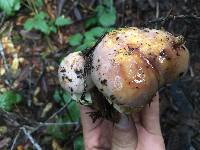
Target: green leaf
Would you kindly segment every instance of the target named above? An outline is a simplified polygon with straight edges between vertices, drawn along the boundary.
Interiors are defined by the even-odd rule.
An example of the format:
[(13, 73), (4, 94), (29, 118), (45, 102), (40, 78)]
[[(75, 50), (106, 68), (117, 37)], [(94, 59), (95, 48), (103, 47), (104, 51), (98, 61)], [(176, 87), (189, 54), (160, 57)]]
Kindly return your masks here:
[(37, 7), (42, 7), (43, 5), (43, 0), (35, 0), (34, 3), (36, 6)]
[(76, 33), (78, 34), (75, 34), (69, 37), (69, 43), (71, 46), (75, 46), (80, 45), (83, 38), (83, 37), (80, 33)]
[(69, 92), (65, 91), (64, 91), (62, 96), (64, 100), (65, 103), (70, 103), (71, 101), (71, 96)]
[(97, 17), (93, 17), (88, 19), (84, 22), (85, 28), (88, 28), (92, 26), (96, 25), (98, 20), (97, 21)]
[(83, 137), (81, 134), (80, 136), (76, 137), (73, 144), (74, 146), (74, 150), (84, 150), (84, 146)]
[(109, 11), (105, 11), (99, 15), (99, 22), (101, 25), (106, 27), (114, 25), (116, 21), (116, 11), (114, 7)]
[(83, 40), (84, 43), (91, 42), (95, 41), (95, 38), (92, 32), (88, 31), (84, 33), (84, 42)]
[(100, 16), (101, 16), (101, 14), (107, 9), (102, 5), (98, 5), (96, 8), (97, 15)]
[(34, 21), (31, 17), (29, 20), (28, 18), (24, 24), (24, 25), (25, 30), (29, 30), (28, 31), (34, 28), (34, 24), (33, 23)]
[(14, 11), (18, 11), (20, 9), (21, 5), (20, 4), (20, 0), (15, 0), (15, 2), (13, 6), (13, 9)]
[(101, 37), (106, 31), (106, 29), (101, 27), (94, 27), (96, 28), (92, 28), (90, 31), (94, 37)]
[(38, 30), (46, 34), (49, 34), (50, 33), (50, 29), (45, 19), (45, 18), (47, 15), (46, 13), (42, 12), (41, 12), (37, 14), (32, 18), (27, 19), (25, 23), (24, 22), (24, 26), (25, 30), (29, 30), (27, 31), (34, 29)]
[(87, 49), (87, 48), (91, 48), (92, 47), (96, 44), (97, 40), (95, 39), (96, 40), (88, 41), (84, 41), (86, 42), (77, 47), (75, 51), (83, 51)]
[(7, 16), (8, 14), (8, 16), (13, 14), (13, 12), (19, 10), (20, 6), (20, 0), (0, 0), (0, 10), (3, 10), (4, 11)]
[(74, 100), (73, 100), (69, 103), (68, 108), (68, 110), (70, 114), (71, 121), (79, 121), (80, 117), (80, 112), (79, 108)]
[(63, 26), (68, 25), (72, 23), (72, 20), (68, 17), (69, 18), (65, 18), (62, 14), (62, 16), (58, 16), (60, 17), (56, 18), (55, 23), (55, 25), (59, 26)]
[(44, 33), (46, 34), (50, 34), (48, 33), (50, 32), (48, 24), (43, 20), (39, 20), (35, 22), (35, 29), (39, 30)]
[[(54, 137), (54, 138), (64, 140), (66, 139), (68, 135), (65, 133), (68, 133), (69, 129), (68, 130), (68, 126), (63, 126), (55, 125), (51, 125), (53, 126), (48, 126), (47, 131), (47, 133)], [(59, 117), (56, 122), (57, 123), (62, 123), (66, 121), (63, 119), (63, 118)]]
[(60, 102), (62, 99), (60, 91), (57, 89), (56, 89), (53, 95), (53, 97), (56, 102)]
[(15, 105), (21, 102), (22, 98), (21, 95), (12, 91), (8, 91), (4, 92), (4, 93), (0, 95), (0, 108), (1, 108), (7, 111), (11, 111), (14, 106)]
[(34, 16), (34, 19), (37, 20), (41, 20), (45, 19), (46, 16), (47, 18), (47, 14), (46, 13), (41, 11), (42, 12), (40, 12)]
[(53, 25), (49, 26), (50, 33), (51, 32), (56, 33), (57, 29), (54, 25)]
[(116, 20), (116, 11), (114, 6), (113, 5), (113, 1), (111, 0), (103, 0), (103, 1), (102, 5), (97, 6), (96, 10), (98, 19), (98, 21), (102, 26), (106, 27), (114, 25)]

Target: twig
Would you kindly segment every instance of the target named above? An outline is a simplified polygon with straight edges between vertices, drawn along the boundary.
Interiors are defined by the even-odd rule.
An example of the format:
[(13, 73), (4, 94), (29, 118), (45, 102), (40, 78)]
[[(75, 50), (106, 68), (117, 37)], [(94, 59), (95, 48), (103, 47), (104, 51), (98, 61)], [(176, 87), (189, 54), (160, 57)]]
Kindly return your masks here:
[(156, 2), (156, 18), (160, 17), (159, 16), (159, 2)]
[(5, 14), (4, 13), (0, 13), (0, 19), (1, 17), (0, 24), (0, 28), (2, 26), (5, 18)]
[(57, 3), (57, 12), (56, 10), (57, 14), (56, 12), (57, 17), (60, 16), (65, 2), (67, 0), (58, 0)]
[(21, 128), (19, 131), (18, 129), (18, 132), (13, 141), (11, 148), (11, 150), (13, 150), (17, 140), (18, 139), (21, 132)]
[(66, 125), (77, 125), (80, 123), (78, 122), (70, 122), (56, 123), (46, 123), (40, 122), (40, 124), (39, 122), (40, 126), (48, 126), (57, 125), (61, 126)]
[[(160, 18), (159, 17), (159, 2), (157, 0), (156, 5), (156, 19)], [(157, 27), (155, 28), (158, 28), (158, 24), (154, 25)]]
[(192, 77), (196, 76), (194, 74), (193, 68), (190, 66), (189, 68), (190, 76)]
[(64, 106), (57, 111), (44, 122), (46, 122), (53, 118), (63, 110), (66, 108), (69, 103), (66, 103)]
[[(13, 141), (11, 148), (11, 150), (13, 150), (17, 140), (19, 137), (21, 130), (23, 131), (25, 135), (26, 135), (33, 145), (37, 150), (42, 150), (39, 144), (35, 142), (35, 141), (31, 135), (32, 134), (36, 131), (42, 127), (47, 126), (53, 126), (57, 125), (61, 126), (66, 125), (75, 125), (77, 126), (81, 123), (77, 122), (67, 122), (59, 123), (55, 123), (47, 122), (53, 118), (62, 111), (66, 108), (69, 103), (66, 103), (64, 106), (57, 111), (44, 122), (38, 122), (36, 127), (32, 127), (30, 126), (24, 125), (21, 127), (20, 128), (16, 136)], [(28, 128), (28, 132), (27, 130)]]
[(28, 138), (33, 145), (37, 150), (42, 150), (41, 146), (34, 140), (29, 131), (27, 131), (25, 127), (22, 127), (20, 128)]
[(170, 19), (174, 20), (179, 19), (193, 19), (200, 20), (200, 16), (192, 15), (179, 15), (177, 16), (169, 15), (165, 17), (162, 17), (149, 21), (146, 22), (141, 24), (143, 26), (154, 23), (158, 23), (165, 22), (165, 21)]
[[(52, 124), (56, 125), (56, 123), (48, 123), (48, 121), (55, 117), (55, 116), (65, 109), (69, 103), (66, 103), (66, 104), (52, 115), (43, 123), (40, 122), (38, 126), (35, 128), (34, 127), (34, 131), (33, 129), (31, 133), (35, 132), (36, 131), (43, 126), (48, 126), (48, 124), (50, 124), (54, 125)], [(71, 124), (73, 124), (72, 122)], [(69, 123), (68, 122), (68, 124), (69, 124)]]
[(78, 1), (73, 1), (73, 3), (70, 8), (66, 13), (67, 16), (78, 4)]
[(3, 59), (4, 66), (7, 72), (9, 72), (9, 69), (6, 59), (3, 47), (1, 41), (0, 43), (0, 53)]

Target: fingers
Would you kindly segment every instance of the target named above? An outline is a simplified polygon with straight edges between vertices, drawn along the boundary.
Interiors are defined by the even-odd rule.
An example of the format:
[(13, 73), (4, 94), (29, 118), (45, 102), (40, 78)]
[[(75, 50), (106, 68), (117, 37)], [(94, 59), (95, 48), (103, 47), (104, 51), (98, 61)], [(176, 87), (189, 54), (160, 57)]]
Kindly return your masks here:
[(112, 148), (114, 150), (135, 150), (137, 145), (137, 135), (136, 128), (132, 120), (127, 117), (128, 116), (122, 115), (120, 120), (118, 124), (116, 124), (113, 130)]
[(81, 104), (80, 108), (81, 118), (83, 129), (84, 141), (86, 150), (101, 149), (111, 149), (112, 135), (112, 127), (113, 129), (112, 123), (106, 120), (99, 119), (95, 121), (95, 123), (94, 124), (88, 113), (88, 112), (92, 112), (95, 111), (89, 108), (90, 107), (82, 106)]
[(161, 135), (162, 135), (161, 133), (159, 117), (159, 96), (158, 92), (154, 98), (153, 98), (151, 103), (149, 105), (145, 106), (146, 107), (142, 110), (140, 116), (141, 114), (141, 123), (146, 130), (152, 134)]

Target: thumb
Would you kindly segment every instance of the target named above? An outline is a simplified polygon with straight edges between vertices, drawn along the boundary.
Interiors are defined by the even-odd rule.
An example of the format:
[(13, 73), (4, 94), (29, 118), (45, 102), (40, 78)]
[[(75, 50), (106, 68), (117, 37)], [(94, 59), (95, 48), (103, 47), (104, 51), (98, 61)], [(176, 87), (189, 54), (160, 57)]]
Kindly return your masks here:
[(115, 124), (114, 128), (113, 129), (112, 145), (112, 149), (115, 150), (135, 150), (137, 145), (137, 135), (136, 128), (133, 121), (132, 121), (131, 117), (125, 116), (123, 113), (119, 122), (120, 123)]
[(160, 135), (162, 135), (161, 132), (159, 117), (159, 96), (158, 92), (154, 98), (153, 98), (151, 103), (144, 108), (141, 113), (141, 117), (142, 123), (145, 129), (149, 132), (153, 134)]

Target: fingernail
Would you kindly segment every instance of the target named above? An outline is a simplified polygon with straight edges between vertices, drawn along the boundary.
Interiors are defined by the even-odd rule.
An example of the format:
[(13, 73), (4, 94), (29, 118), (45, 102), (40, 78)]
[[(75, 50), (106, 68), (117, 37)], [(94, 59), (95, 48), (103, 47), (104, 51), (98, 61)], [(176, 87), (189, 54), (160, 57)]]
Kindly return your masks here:
[(126, 116), (123, 114), (122, 114), (120, 119), (118, 123), (117, 122), (116, 127), (117, 127), (121, 129), (126, 129), (130, 128), (130, 121), (127, 116)]

